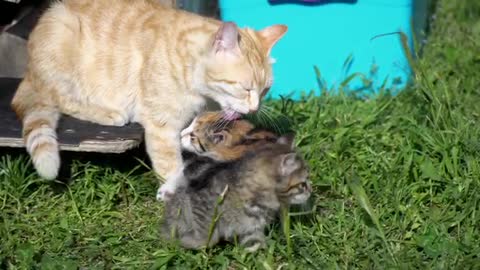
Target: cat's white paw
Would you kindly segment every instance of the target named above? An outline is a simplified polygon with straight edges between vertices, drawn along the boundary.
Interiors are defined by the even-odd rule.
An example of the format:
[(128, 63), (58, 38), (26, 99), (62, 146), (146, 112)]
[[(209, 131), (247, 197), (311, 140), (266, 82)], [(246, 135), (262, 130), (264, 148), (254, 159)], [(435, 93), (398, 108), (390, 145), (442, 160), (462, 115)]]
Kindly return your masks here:
[(127, 124), (128, 122), (128, 116), (120, 113), (112, 112), (108, 114), (108, 121), (110, 125), (115, 126), (123, 126)]
[(165, 183), (158, 188), (156, 198), (159, 201), (166, 201), (170, 198), (172, 197), (176, 190), (179, 186), (183, 186), (186, 184), (183, 175), (183, 167), (181, 167), (178, 169), (169, 176), (165, 179), (167, 179)]
[(176, 189), (176, 185), (175, 182), (171, 181), (168, 181), (166, 182), (158, 188), (156, 198), (159, 201), (167, 201), (168, 199), (172, 197)]

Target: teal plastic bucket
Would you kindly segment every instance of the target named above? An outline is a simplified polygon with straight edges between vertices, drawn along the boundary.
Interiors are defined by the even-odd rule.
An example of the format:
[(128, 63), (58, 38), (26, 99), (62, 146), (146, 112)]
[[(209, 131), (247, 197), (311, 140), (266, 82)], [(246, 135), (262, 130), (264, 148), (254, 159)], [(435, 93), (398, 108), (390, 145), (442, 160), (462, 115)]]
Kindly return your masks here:
[[(235, 21), (241, 27), (250, 27), (258, 30), (273, 24), (286, 24), (289, 28), (287, 33), (277, 44), (272, 51), (272, 57), (277, 61), (274, 65), (274, 83), (270, 92), (270, 97), (288, 96), (297, 100), (303, 91), (308, 92), (313, 91), (318, 95), (321, 91), (321, 87), (331, 91), (345, 85), (347, 90), (363, 91), (376, 93), (383, 87), (395, 91), (404, 88), (410, 77), (410, 68), (400, 40), (400, 31), (405, 32), (411, 49), (413, 38), (412, 32), (420, 32), (425, 25), (427, 0), (325, 0), (321, 1), (243, 0), (219, 0), (222, 21)], [(314, 68), (318, 68), (320, 79)]]

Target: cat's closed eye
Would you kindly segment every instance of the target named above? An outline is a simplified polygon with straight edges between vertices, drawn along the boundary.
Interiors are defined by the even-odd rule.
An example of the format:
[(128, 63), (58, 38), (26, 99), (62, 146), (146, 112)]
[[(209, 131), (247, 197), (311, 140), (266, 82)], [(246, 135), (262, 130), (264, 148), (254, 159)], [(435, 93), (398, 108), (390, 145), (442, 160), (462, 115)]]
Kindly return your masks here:
[(254, 90), (254, 88), (248, 85), (240, 83), (239, 85), (246, 91), (249, 92)]

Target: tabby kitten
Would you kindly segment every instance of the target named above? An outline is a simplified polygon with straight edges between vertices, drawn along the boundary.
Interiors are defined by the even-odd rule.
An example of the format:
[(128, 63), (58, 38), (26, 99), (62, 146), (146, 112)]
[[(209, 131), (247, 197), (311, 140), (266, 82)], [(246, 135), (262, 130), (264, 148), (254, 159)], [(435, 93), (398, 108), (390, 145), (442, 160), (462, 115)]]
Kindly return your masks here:
[[(192, 249), (198, 249), (205, 246), (213, 246), (222, 240), (233, 241), (238, 240), (248, 251), (253, 252), (265, 245), (264, 228), (272, 222), (279, 210), (281, 205), (304, 204), (311, 195), (311, 185), (308, 179), (308, 172), (305, 162), (294, 150), (292, 146), (292, 139), (285, 137), (280, 137), (277, 143), (266, 143), (261, 147), (249, 152), (239, 160), (224, 162), (220, 162), (210, 159), (210, 163), (203, 163), (204, 168), (200, 170), (196, 169), (191, 175), (187, 167), (185, 175), (188, 185), (179, 186), (171, 198), (165, 202), (165, 215), (162, 233), (165, 238), (179, 240), (181, 246)], [(210, 236), (210, 229), (214, 228)]]
[(181, 132), (181, 145), (183, 149), (197, 154), (201, 156), (207, 156), (218, 161), (223, 161), (234, 160), (242, 157), (247, 150), (255, 147), (255, 144), (267, 141), (275, 142), (277, 139), (277, 135), (269, 131), (255, 128), (253, 124), (246, 120), (240, 119), (228, 121), (223, 118), (222, 113), (218, 112), (205, 112), (195, 117), (191, 124)]
[(157, 200), (165, 200), (170, 195), (174, 193), (176, 187), (185, 183), (183, 175), (184, 172), (194, 173), (195, 168), (200, 169), (204, 167), (203, 163), (208, 167), (212, 159), (216, 161), (230, 161), (238, 159), (244, 156), (247, 151), (251, 151), (267, 142), (275, 142), (278, 136), (268, 131), (254, 128), (252, 124), (246, 120), (224, 120), (222, 112), (205, 112), (195, 117), (191, 124), (181, 132), (181, 141), (183, 165), (183, 170), (173, 179), (164, 184), (157, 192)]
[(55, 2), (42, 16), (29, 37), (28, 46), (29, 61), (26, 73), (12, 101), (13, 108), (23, 123), (23, 136), (37, 172), (44, 178), (55, 179), (60, 165), (59, 150), (55, 130), (61, 113), (100, 124), (122, 126), (130, 122), (140, 122), (145, 129), (146, 147), (156, 173), (168, 179), (181, 169), (179, 134), (188, 121), (203, 109), (207, 98), (219, 103), (228, 116), (232, 117), (257, 111), (261, 100), (272, 84), (272, 72), (269, 54), (275, 43), (283, 36), (287, 29), (285, 25), (274, 25), (257, 32), (249, 28), (239, 29), (233, 22), (222, 22), (162, 6), (154, 0), (115, 0), (113, 5), (111, 0), (65, 0)]

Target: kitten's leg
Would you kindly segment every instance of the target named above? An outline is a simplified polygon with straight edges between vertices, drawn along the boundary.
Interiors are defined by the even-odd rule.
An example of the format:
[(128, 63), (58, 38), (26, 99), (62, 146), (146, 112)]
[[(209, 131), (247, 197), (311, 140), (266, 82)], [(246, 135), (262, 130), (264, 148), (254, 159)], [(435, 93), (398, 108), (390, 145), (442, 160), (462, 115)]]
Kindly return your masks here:
[(176, 188), (181, 182), (182, 179), (181, 174), (182, 162), (180, 152), (179, 131), (167, 125), (156, 125), (148, 123), (143, 123), (145, 130), (145, 137), (147, 152), (152, 163), (153, 168), (157, 175), (165, 179), (165, 183), (160, 188), (157, 193), (157, 198), (163, 200), (167, 199), (168, 196), (173, 194)]
[(258, 229), (256, 230), (245, 233), (239, 237), (240, 243), (243, 247), (244, 246), (246, 251), (250, 252), (254, 252), (261, 248), (264, 248), (266, 245), (265, 236), (263, 231)]
[(210, 241), (208, 238), (208, 231), (205, 235), (200, 232), (196, 231), (192, 231), (181, 236), (180, 239), (181, 244), (184, 248), (193, 249), (198, 249), (203, 248), (207, 246), (207, 242), (209, 240), (208, 244), (208, 247), (212, 247), (217, 244), (220, 240), (217, 229), (216, 231), (215, 229), (213, 233), (211, 236)]
[[(199, 237), (198, 234), (194, 233), (195, 232), (191, 232), (189, 233), (184, 235), (180, 237), (180, 242), (182, 246), (183, 247), (189, 249), (198, 249), (203, 248), (206, 246), (207, 238), (205, 237)], [(212, 243), (210, 243), (210, 246), (212, 246)]]

